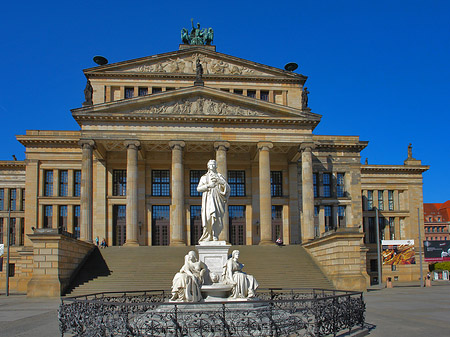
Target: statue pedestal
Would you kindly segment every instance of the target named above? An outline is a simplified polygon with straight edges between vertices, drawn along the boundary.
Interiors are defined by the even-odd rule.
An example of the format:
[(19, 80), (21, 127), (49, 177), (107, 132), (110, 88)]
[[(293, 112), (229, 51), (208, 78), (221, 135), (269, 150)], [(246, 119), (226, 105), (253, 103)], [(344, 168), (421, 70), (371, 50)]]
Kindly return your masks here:
[(226, 263), (228, 259), (228, 252), (231, 245), (226, 243), (225, 241), (211, 241), (207, 242), (202, 242), (198, 245), (195, 246), (199, 256), (199, 260), (205, 264), (210, 271), (210, 275), (213, 281), (216, 276), (220, 278), (223, 272), (223, 268)]

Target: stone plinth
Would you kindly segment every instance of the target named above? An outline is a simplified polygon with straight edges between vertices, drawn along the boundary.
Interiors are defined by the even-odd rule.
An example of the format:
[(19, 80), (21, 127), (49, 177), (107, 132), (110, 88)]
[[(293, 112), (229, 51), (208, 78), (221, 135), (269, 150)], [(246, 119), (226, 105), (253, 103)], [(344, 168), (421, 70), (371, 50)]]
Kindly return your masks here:
[[(228, 257), (228, 251), (231, 246), (224, 241), (212, 241), (208, 242), (202, 242), (198, 245), (195, 245), (199, 256), (199, 260), (204, 263), (208, 268), (211, 274), (215, 274), (219, 277), (223, 274), (223, 268), (227, 261)], [(211, 275), (213, 279), (214, 276), (215, 275)]]

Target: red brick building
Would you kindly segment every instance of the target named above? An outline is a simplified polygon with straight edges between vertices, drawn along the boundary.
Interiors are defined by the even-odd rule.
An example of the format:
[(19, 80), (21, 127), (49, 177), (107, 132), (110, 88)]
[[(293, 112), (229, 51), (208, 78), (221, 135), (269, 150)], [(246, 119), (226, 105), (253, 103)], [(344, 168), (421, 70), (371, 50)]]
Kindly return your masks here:
[(425, 239), (428, 241), (439, 241), (450, 240), (449, 226), (450, 224), (450, 199), (444, 203), (424, 203), (424, 225)]

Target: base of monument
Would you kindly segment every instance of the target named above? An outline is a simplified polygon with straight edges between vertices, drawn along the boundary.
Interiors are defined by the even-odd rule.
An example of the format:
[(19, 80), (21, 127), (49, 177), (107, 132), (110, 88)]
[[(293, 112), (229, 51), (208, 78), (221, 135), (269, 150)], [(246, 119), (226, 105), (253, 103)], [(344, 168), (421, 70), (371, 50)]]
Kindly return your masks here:
[[(213, 283), (215, 278), (220, 278), (223, 272), (223, 268), (228, 260), (228, 252), (231, 245), (227, 244), (226, 241), (209, 241), (207, 242), (200, 242), (200, 244), (195, 246), (197, 251), (198, 251), (199, 259), (202, 262), (207, 266), (210, 272)], [(218, 281), (218, 279), (215, 280)]]
[(215, 283), (211, 285), (204, 285), (201, 287), (201, 291), (203, 295), (205, 302), (227, 301), (229, 296), (231, 292), (232, 286), (230, 285), (225, 284), (221, 283)]

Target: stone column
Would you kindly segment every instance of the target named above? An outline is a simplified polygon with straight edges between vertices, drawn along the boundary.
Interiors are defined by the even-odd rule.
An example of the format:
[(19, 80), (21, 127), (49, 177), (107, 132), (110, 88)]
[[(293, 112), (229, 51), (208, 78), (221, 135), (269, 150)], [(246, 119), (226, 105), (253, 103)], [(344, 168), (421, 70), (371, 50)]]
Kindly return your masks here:
[(311, 143), (304, 143), (300, 146), (300, 150), (302, 153), (301, 162), (302, 160), (302, 226), (301, 224), (302, 232), (302, 242), (304, 243), (310, 240), (314, 240), (314, 199), (313, 180), (312, 157), (312, 150), (315, 144)]
[(271, 201), (271, 192), (270, 169), (270, 150), (273, 146), (273, 144), (269, 142), (258, 142), (259, 158), (259, 182), (260, 204), (260, 217), (261, 239), (259, 244), (262, 245), (273, 244), (272, 237)]
[(126, 214), (126, 241), (124, 245), (129, 246), (139, 246), (138, 237), (138, 161), (138, 151), (140, 146), (140, 142), (136, 140), (130, 140), (125, 142), (125, 146), (127, 147), (127, 172), (126, 193), (127, 197)]
[(81, 213), (80, 226), (80, 240), (92, 242), (92, 229), (93, 207), (93, 150), (96, 143), (92, 140), (80, 140), (79, 144), (82, 146), (82, 170), (81, 193), (80, 201), (81, 205), (80, 209)]
[(172, 141), (168, 143), (172, 150), (172, 167), (171, 171), (172, 189), (172, 196), (170, 222), (170, 245), (186, 245), (185, 234), (184, 191), (184, 176), (183, 153), (183, 149), (186, 143), (182, 141)]
[[(218, 172), (224, 176), (226, 180), (228, 180), (227, 171), (227, 151), (231, 145), (227, 142), (214, 142), (214, 146), (216, 153), (216, 158), (217, 168)], [(220, 232), (219, 240), (229, 242), (229, 218), (228, 205), (225, 210), (223, 221), (223, 228), (221, 234)]]

